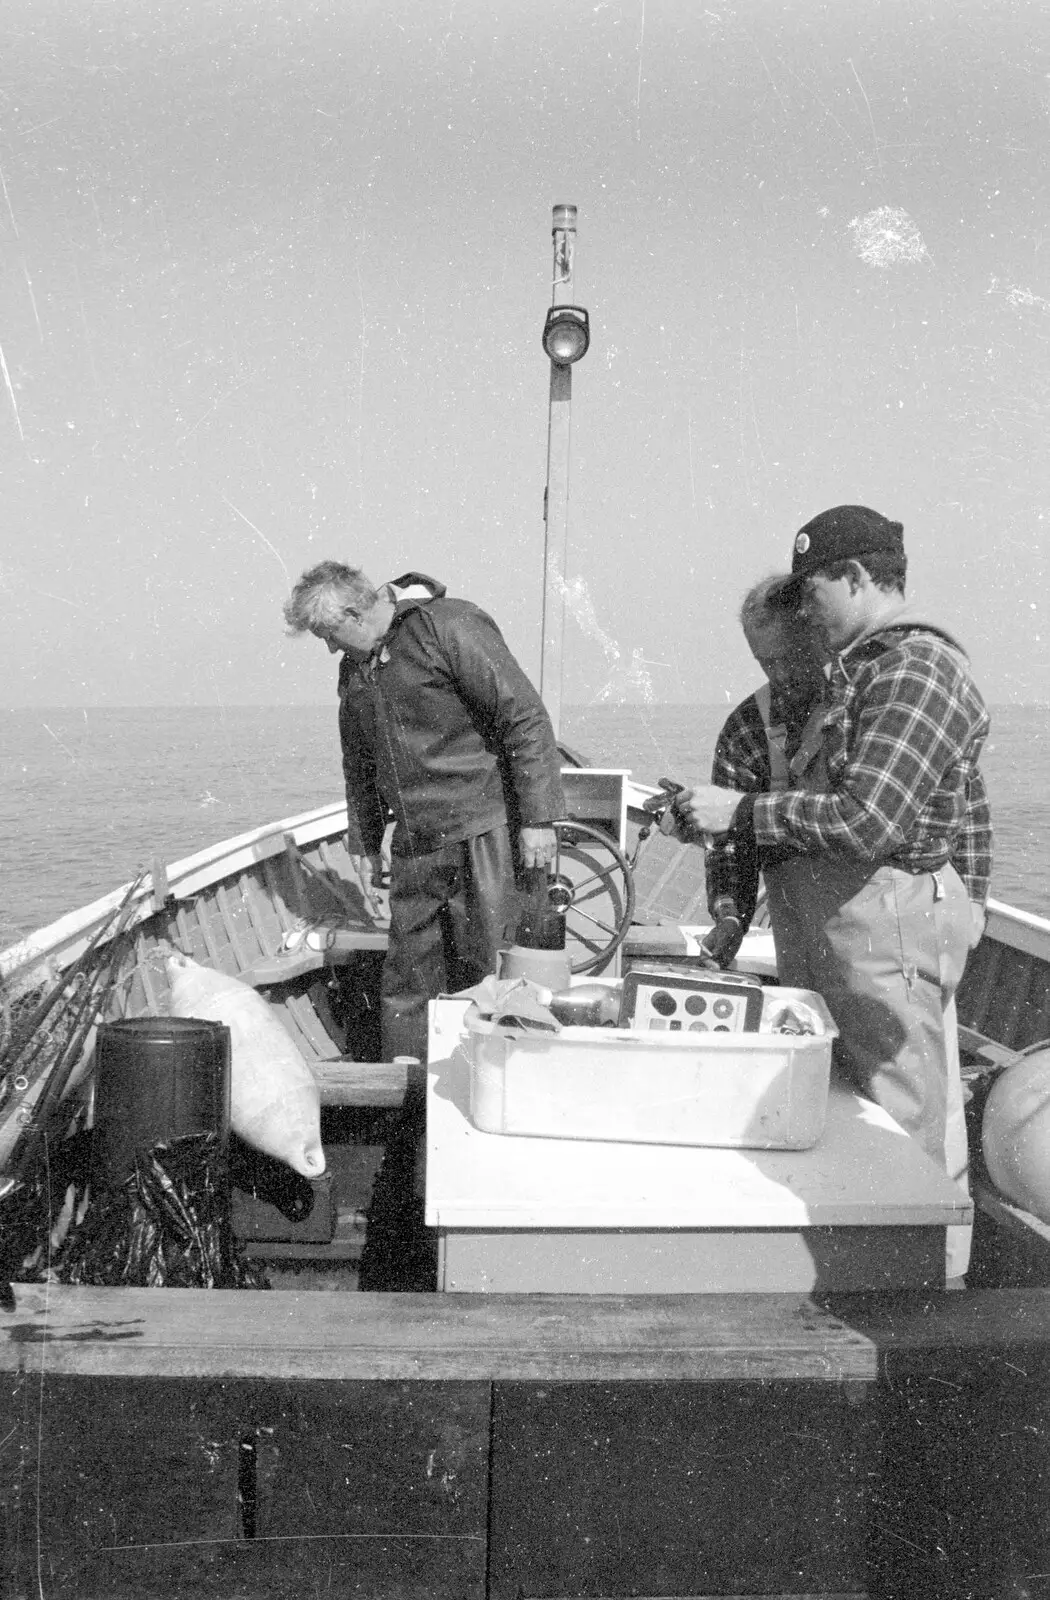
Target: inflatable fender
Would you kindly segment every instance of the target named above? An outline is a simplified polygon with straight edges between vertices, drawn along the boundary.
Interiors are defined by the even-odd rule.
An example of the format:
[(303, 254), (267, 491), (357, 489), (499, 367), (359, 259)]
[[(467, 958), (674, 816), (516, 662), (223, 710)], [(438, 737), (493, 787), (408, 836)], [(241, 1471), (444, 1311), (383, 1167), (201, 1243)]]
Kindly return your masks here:
[(1050, 1223), (1050, 1048), (1042, 1048), (1009, 1064), (998, 1077), (988, 1093), (982, 1121), (982, 1148), (989, 1175), (1002, 1196), (1046, 1223)]
[(326, 1164), (320, 1136), (320, 1095), (315, 1079), (292, 1039), (265, 999), (243, 981), (206, 967), (181, 954), (170, 954), (165, 961), (172, 997), (172, 1015), (218, 1021), (229, 1027), (231, 1039), (231, 1129), (247, 1144), (280, 1160), (309, 1180), (323, 1174)]

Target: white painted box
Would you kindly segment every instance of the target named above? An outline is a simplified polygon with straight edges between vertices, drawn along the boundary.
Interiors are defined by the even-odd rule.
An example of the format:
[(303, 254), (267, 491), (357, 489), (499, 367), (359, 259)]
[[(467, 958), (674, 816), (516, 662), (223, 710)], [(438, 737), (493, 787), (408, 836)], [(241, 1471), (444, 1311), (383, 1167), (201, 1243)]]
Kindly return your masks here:
[[(821, 1137), (825, 1121), (833, 1040), (838, 1032), (821, 996), (809, 991), (777, 987), (763, 991), (763, 1012), (759, 1032), (731, 1034), (658, 1033), (599, 1027), (564, 1027), (559, 1035), (493, 1025), (471, 1005), (464, 1018), (470, 1063), (470, 1117), (482, 1132), (572, 1139), (786, 1150), (811, 1148)], [(817, 1022), (820, 1031), (807, 1035), (771, 1031), (785, 1006), (798, 1001)]]

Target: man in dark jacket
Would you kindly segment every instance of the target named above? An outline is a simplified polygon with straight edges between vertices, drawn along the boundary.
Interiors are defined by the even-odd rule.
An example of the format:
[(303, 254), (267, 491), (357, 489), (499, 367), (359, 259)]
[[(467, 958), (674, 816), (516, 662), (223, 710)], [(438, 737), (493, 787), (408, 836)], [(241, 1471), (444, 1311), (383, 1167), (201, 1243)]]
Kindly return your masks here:
[(361, 571), (329, 561), (304, 572), (284, 609), (292, 632), (310, 632), (343, 657), (339, 675), (339, 722), (348, 810), (347, 845), (366, 897), (375, 905), (384, 829), (392, 816), (390, 938), (382, 985), (382, 1047), (385, 1060), (404, 1054), (427, 1058), (427, 1001), (438, 994), (467, 988), (495, 969), (497, 949), (512, 940), (519, 910), (514, 871), (549, 864), (555, 853), (553, 822), (564, 814), (559, 754), (547, 711), (490, 617), (470, 602), (447, 597), (443, 584), (413, 572), (376, 588)]

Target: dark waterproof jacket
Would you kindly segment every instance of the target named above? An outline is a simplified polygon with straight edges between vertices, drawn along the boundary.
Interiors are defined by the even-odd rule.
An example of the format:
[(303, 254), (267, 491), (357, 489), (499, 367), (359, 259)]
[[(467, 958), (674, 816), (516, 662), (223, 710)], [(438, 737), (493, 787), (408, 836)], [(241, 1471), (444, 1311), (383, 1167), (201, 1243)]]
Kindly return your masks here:
[(424, 853), (478, 835), (506, 821), (513, 829), (547, 824), (564, 815), (559, 754), (550, 720), (539, 696), (509, 650), (494, 620), (469, 601), (447, 598), (443, 584), (411, 572), (393, 581), (392, 589), (423, 586), (433, 597), (399, 599), (389, 630), (366, 664), (344, 655), (339, 673), (339, 722), (348, 810), (348, 847), (352, 853), (373, 854), (379, 850), (388, 815), (395, 819), (394, 854)]

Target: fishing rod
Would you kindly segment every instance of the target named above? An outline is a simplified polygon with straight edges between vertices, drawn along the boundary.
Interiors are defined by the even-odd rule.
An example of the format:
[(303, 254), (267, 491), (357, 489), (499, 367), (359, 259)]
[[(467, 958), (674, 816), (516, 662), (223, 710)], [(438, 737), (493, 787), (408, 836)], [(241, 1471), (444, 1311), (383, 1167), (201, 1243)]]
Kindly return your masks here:
[[(71, 1074), (80, 1058), (88, 1035), (95, 1022), (98, 997), (111, 983), (140, 889), (148, 874), (143, 870), (129, 886), (122, 900), (100, 928), (88, 947), (63, 977), (45, 1003), (33, 1015), (46, 1017), (77, 976), (86, 977), (86, 986), (79, 998), (71, 1003), (70, 1030), (59, 1051), (37, 1104), (31, 1108), (23, 1106), (12, 1111), (8, 1117), (28, 1117), (16, 1133), (4, 1165), (5, 1170), (4, 1195), (20, 1184), (47, 1133), (50, 1115), (62, 1097)], [(109, 946), (92, 971), (88, 970), (89, 957), (97, 952), (104, 935)], [(26, 1028), (18, 1055), (12, 1057), (12, 1063), (17, 1062), (28, 1043)], [(27, 1074), (21, 1074), (23, 1095), (30, 1087)], [(41, 1038), (37, 1051), (42, 1049), (45, 1041)]]
[(131, 902), (141, 888), (148, 874), (143, 869), (129, 885), (121, 901), (100, 924), (80, 955), (63, 973), (55, 986), (38, 1006), (20, 1031), (0, 1053), (0, 1070), (6, 1071), (17, 1062), (34, 1039), (70, 984), (88, 968), (92, 956), (104, 940), (111, 936), (114, 924), (122, 921)]

